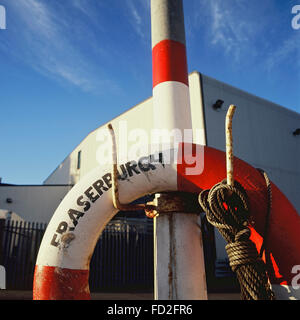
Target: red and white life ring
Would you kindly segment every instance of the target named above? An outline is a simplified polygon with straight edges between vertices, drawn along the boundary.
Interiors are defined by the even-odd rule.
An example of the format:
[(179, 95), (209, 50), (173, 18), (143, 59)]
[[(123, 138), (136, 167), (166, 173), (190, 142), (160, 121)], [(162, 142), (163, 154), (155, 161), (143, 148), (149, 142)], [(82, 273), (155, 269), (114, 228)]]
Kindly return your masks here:
[[(47, 228), (39, 250), (34, 276), (33, 299), (37, 300), (66, 299), (90, 299), (88, 279), (89, 275), (89, 264), (94, 248), (101, 233), (105, 226), (117, 212), (112, 203), (111, 176), (111, 166), (99, 167), (93, 170), (76, 184), (65, 197), (54, 214)], [(198, 193), (204, 189), (209, 189), (226, 177), (226, 156), (224, 152), (209, 147), (197, 145), (191, 145), (186, 152), (181, 144), (178, 149), (162, 151), (158, 160), (155, 164), (151, 155), (124, 164), (121, 169), (126, 176), (120, 176), (119, 185), (120, 199), (121, 203), (128, 203), (147, 194), (169, 191), (180, 191)], [(293, 284), (295, 266), (300, 265), (300, 218), (294, 207), (278, 188), (272, 182), (273, 203), (270, 218), (267, 253), (271, 256), (273, 264), (270, 268), (271, 283), (277, 299), (300, 299), (300, 291)], [(234, 158), (235, 178), (245, 189), (249, 198), (249, 203), (254, 222), (252, 239), (256, 242), (258, 249), (261, 244), (261, 236), (263, 232), (267, 210), (267, 192), (264, 178), (259, 171), (240, 159)], [(195, 160), (204, 164), (202, 173), (195, 175), (187, 174), (187, 170), (195, 165)], [(164, 161), (171, 154), (176, 154), (176, 160), (168, 164)]]

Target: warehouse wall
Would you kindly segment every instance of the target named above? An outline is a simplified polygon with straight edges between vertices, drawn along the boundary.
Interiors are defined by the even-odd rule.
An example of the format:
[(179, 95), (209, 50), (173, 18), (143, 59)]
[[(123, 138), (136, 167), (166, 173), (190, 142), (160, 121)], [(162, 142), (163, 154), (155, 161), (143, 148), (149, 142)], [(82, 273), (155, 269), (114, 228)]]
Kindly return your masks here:
[[(100, 131), (106, 128), (107, 123), (100, 127), (89, 134), (68, 156), (59, 166), (44, 182), (46, 184), (55, 184), (60, 183), (75, 184), (82, 177), (94, 168), (99, 165), (97, 159), (97, 155), (99, 156), (100, 149), (103, 144), (101, 138)], [(125, 124), (127, 127), (127, 131), (137, 128), (143, 128), (148, 131), (152, 125), (152, 100), (148, 99), (122, 114), (110, 122), (113, 125), (117, 142), (121, 139), (119, 132), (120, 127), (124, 128)], [(78, 168), (78, 162), (80, 156), (80, 165)], [(104, 155), (108, 157), (108, 154)]]
[[(205, 110), (205, 121), (207, 136), (207, 144), (218, 149), (225, 151), (225, 119), (226, 113), (230, 104), (235, 104), (237, 107), (233, 122), (234, 155), (248, 162), (254, 166), (265, 170), (271, 179), (285, 194), (300, 213), (300, 199), (299, 195), (300, 185), (300, 141), (299, 136), (294, 136), (293, 131), (300, 126), (300, 114), (297, 113), (228, 85), (206, 76), (202, 76), (202, 80)], [(217, 111), (212, 108), (213, 103), (219, 99), (224, 101), (223, 107)]]
[[(44, 223), (49, 221), (60, 202), (71, 188), (71, 186), (59, 186), (55, 185), (47, 186), (46, 185), (40, 186), (31, 186), (17, 185), (19, 186), (0, 185), (0, 209), (7, 210), (17, 214), (18, 216), (26, 221), (33, 222), (39, 222)], [(11, 219), (14, 219), (13, 215)]]
[[(82, 177), (94, 168), (99, 165), (97, 158), (110, 156), (112, 146), (104, 147), (104, 143), (100, 140), (101, 136), (100, 131), (106, 128), (107, 124), (104, 124), (89, 134), (66, 158), (43, 183), (48, 184), (75, 184)], [(128, 150), (139, 142), (136, 138), (140, 129), (147, 133), (148, 143), (151, 143), (151, 131), (155, 126), (153, 122), (152, 97), (135, 106), (109, 122), (113, 125), (116, 136), (118, 148), (118, 155), (121, 156), (126, 148)], [(194, 142), (196, 143), (205, 144), (204, 127), (204, 122), (201, 104), (202, 100), (200, 89), (199, 73), (192, 73), (189, 77), (191, 97), (193, 134)], [(128, 134), (127, 139), (122, 133), (125, 128)], [(78, 157), (80, 157), (80, 169), (78, 169)], [(145, 154), (138, 154), (139, 157)]]
[[(300, 185), (300, 137), (293, 135), (294, 130), (300, 127), (300, 114), (289, 110), (283, 107), (250, 94), (209, 77), (202, 75), (202, 83), (204, 106), (207, 145), (221, 150), (225, 151), (225, 119), (229, 104), (235, 104), (237, 107), (233, 120), (233, 125), (234, 155), (246, 161), (255, 167), (263, 169), (267, 172), (270, 178), (288, 198), (300, 214), (300, 199), (299, 195)], [(217, 250), (219, 258), (225, 258), (224, 241), (217, 232)], [(213, 110), (212, 105), (219, 99), (223, 100), (224, 104), (220, 110)]]

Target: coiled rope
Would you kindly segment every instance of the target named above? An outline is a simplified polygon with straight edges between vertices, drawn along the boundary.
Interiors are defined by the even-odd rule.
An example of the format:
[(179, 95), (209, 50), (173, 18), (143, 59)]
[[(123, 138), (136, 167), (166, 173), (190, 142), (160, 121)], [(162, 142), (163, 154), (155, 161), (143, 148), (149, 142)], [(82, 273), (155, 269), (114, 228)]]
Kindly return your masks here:
[[(244, 300), (275, 300), (275, 296), (271, 289), (267, 273), (265, 264), (258, 253), (255, 245), (250, 239), (251, 232), (248, 226), (250, 215), (247, 194), (241, 185), (235, 180), (233, 186), (228, 185), (224, 179), (222, 182), (217, 184), (209, 190), (202, 191), (199, 196), (199, 202), (206, 214), (206, 218), (213, 226), (217, 227), (221, 234), (228, 243), (225, 247), (228, 255), (230, 266), (235, 273), (240, 284), (241, 292), (241, 298)], [(263, 248), (266, 248), (264, 243)]]

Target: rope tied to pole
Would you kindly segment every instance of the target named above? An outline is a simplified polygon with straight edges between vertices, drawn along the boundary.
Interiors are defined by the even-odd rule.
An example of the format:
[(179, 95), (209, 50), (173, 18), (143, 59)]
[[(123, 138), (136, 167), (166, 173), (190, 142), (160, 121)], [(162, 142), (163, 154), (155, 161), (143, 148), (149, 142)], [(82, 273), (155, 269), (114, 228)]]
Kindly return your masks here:
[(271, 290), (265, 264), (258, 253), (255, 245), (250, 239), (251, 232), (248, 226), (250, 214), (248, 208), (248, 201), (246, 192), (238, 182), (234, 181), (233, 187), (226, 184), (226, 179), (215, 185), (212, 189), (202, 191), (199, 196), (199, 202), (206, 214), (207, 220), (219, 230), (221, 234), (228, 243), (225, 248), (228, 255), (229, 262), (232, 269), (236, 274), (241, 288), (241, 296), (243, 300), (275, 300), (274, 294)]

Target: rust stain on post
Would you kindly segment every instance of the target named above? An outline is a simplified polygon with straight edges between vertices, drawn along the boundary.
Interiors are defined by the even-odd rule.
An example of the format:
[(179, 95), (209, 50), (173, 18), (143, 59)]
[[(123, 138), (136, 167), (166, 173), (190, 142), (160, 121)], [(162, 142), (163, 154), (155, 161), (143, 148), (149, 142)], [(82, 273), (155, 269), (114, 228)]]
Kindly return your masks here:
[(169, 285), (169, 300), (174, 300), (177, 295), (176, 278), (176, 246), (175, 241), (176, 243), (175, 234), (173, 216), (172, 214), (166, 214), (168, 215), (169, 227), (170, 240), (169, 257), (168, 269), (169, 269), (168, 279)]

